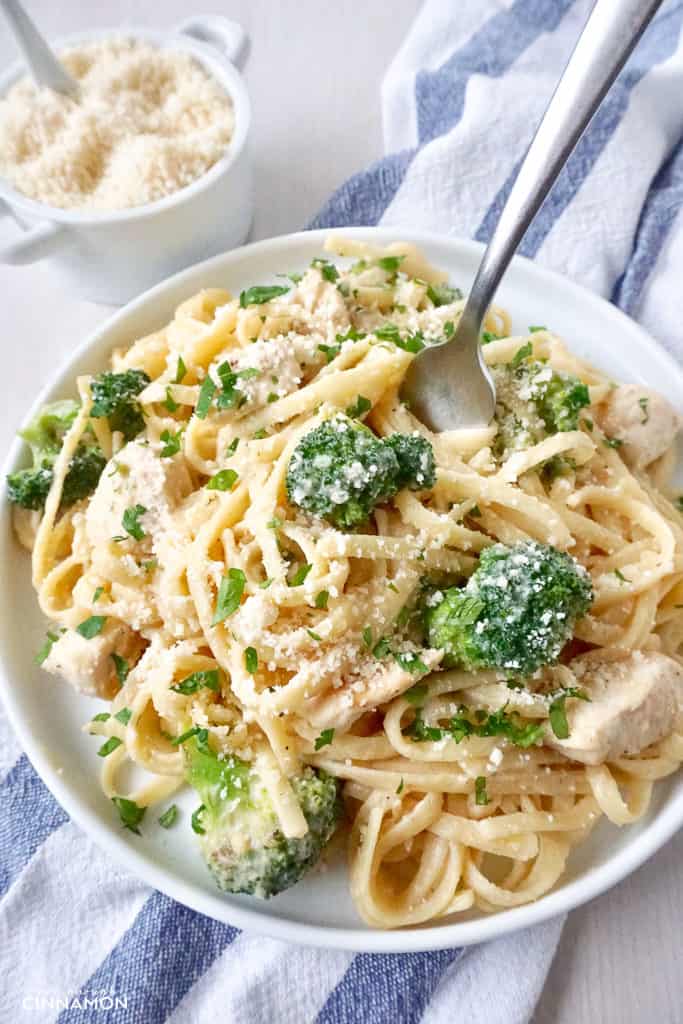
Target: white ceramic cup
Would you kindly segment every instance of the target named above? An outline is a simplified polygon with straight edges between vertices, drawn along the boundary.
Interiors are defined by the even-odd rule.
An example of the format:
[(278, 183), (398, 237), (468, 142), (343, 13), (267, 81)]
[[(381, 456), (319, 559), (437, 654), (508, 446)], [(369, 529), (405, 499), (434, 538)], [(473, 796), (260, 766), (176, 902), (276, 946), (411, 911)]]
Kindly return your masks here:
[[(57, 53), (66, 46), (121, 35), (146, 41), (161, 48), (183, 51), (195, 57), (228, 92), (234, 105), (235, 131), (225, 154), (206, 174), (177, 192), (152, 203), (113, 212), (62, 210), (25, 197), (0, 178), (0, 216), (13, 216), (25, 233), (0, 248), (0, 262), (17, 265), (49, 258), (70, 288), (89, 300), (118, 305), (189, 265), (242, 244), (248, 235), (253, 213), (252, 176), (247, 146), (251, 115), (249, 98), (238, 68), (247, 53), (247, 38), (241, 26), (219, 15), (195, 16), (166, 33), (130, 28), (82, 33), (52, 41)], [(27, 72), (23, 64), (17, 63), (0, 79), (0, 95), (5, 94), (15, 80)]]

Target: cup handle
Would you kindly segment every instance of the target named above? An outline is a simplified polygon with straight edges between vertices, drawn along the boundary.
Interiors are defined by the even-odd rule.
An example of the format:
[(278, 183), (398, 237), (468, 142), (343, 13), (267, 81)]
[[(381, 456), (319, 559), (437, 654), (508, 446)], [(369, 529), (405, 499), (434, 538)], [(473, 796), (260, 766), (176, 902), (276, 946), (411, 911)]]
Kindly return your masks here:
[[(14, 265), (22, 265), (34, 262), (48, 257), (61, 246), (66, 233), (64, 227), (48, 221), (43, 221), (26, 231), (17, 239), (0, 246), (0, 263)], [(0, 217), (6, 217), (11, 216), (11, 209), (4, 201), (0, 199)]]
[(221, 15), (199, 15), (185, 20), (176, 26), (175, 32), (187, 36), (196, 41), (214, 48), (239, 69), (243, 67), (248, 56), (249, 48), (249, 38), (241, 25)]

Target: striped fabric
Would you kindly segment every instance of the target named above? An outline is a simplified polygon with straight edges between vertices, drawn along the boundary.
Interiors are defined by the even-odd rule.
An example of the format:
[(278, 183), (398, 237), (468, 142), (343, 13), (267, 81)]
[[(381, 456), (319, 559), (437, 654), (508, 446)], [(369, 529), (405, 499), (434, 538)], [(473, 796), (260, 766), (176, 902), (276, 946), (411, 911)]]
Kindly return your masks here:
[[(70, 823), (22, 754), (0, 713), (0, 1020), (89, 1024), (93, 1022), (163, 1024), (212, 1021), (266, 1024), (401, 1024), (467, 1021), (476, 1024), (523, 1024), (530, 1019), (558, 941), (563, 922), (556, 921), (476, 949), (390, 956), (309, 950), (250, 935), (195, 914), (125, 874)], [(534, 128), (591, 5), (583, 0), (428, 0), (386, 77), (383, 94), (386, 157), (348, 181), (322, 209), (311, 226), (373, 224), (419, 228), (487, 239)], [(669, 0), (658, 14), (567, 167), (524, 242), (523, 252), (609, 297), (676, 351), (683, 262), (683, 139), (683, 0)], [(44, 995), (70, 1000), (72, 1006), (36, 1009), (34, 1000)]]

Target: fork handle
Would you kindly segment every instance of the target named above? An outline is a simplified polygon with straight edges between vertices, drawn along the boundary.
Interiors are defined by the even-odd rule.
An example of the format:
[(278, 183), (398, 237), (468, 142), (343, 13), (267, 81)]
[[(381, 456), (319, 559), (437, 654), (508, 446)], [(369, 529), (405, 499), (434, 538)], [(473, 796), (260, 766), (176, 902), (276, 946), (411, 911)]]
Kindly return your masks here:
[(479, 268), (462, 317), (477, 334), (502, 277), (523, 236), (598, 107), (663, 0), (597, 0), (530, 145), (500, 216)]

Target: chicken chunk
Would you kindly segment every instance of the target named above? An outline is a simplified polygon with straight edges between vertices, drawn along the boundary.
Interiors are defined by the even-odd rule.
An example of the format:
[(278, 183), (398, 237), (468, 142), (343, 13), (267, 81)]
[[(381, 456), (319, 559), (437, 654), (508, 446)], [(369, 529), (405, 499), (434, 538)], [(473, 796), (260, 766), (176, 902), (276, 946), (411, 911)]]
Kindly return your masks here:
[(88, 640), (73, 629), (63, 633), (53, 645), (42, 667), (51, 673), (60, 676), (83, 695), (110, 698), (118, 687), (115, 664), (112, 655), (116, 654), (128, 661), (140, 648), (139, 638), (125, 623), (109, 618), (98, 635)]
[(182, 457), (162, 458), (148, 445), (133, 441), (126, 445), (112, 460), (112, 469), (106, 468), (86, 510), (86, 535), (94, 552), (101, 550), (107, 551), (114, 537), (123, 536), (128, 546), (135, 540), (123, 525), (123, 517), (127, 510), (140, 506), (145, 510), (136, 516), (143, 535), (138, 542), (142, 548), (151, 546), (155, 534), (168, 528), (170, 516), (179, 503), (193, 488), (188, 468)]
[(365, 680), (360, 672), (358, 679), (348, 681), (330, 694), (311, 700), (305, 714), (312, 726), (323, 728), (330, 726), (345, 727), (366, 712), (388, 702), (403, 693), (436, 668), (442, 657), (442, 652), (434, 650), (420, 651), (419, 656), (427, 671), (411, 672), (392, 661), (381, 665), (369, 673)]
[(648, 388), (637, 385), (625, 384), (612, 390), (602, 408), (597, 412), (597, 419), (607, 436), (622, 442), (619, 451), (627, 465), (634, 469), (643, 470), (667, 451), (683, 424), (683, 418), (663, 396)]
[(571, 700), (566, 709), (570, 736), (562, 741), (549, 732), (544, 742), (575, 760), (588, 764), (600, 764), (618, 757), (635, 754), (671, 733), (683, 711), (683, 667), (669, 656), (656, 652), (621, 652), (615, 651), (590, 652), (573, 660), (569, 665), (591, 701)]

